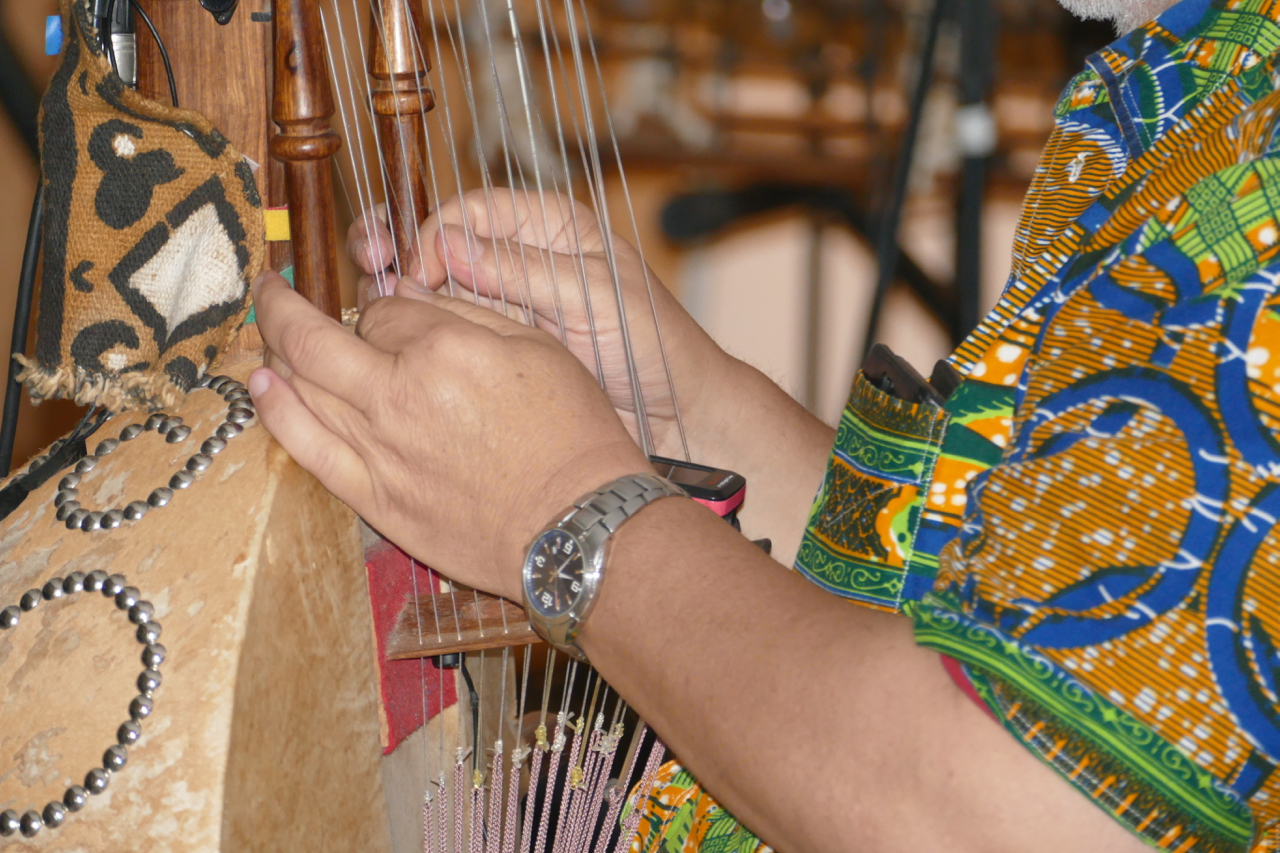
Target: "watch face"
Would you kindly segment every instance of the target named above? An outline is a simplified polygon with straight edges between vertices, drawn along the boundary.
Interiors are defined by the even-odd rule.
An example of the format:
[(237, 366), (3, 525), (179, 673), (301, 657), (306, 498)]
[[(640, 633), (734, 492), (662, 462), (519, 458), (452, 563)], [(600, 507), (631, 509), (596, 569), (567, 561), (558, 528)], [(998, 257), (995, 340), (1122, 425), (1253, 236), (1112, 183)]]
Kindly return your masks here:
[(577, 540), (566, 531), (555, 529), (544, 533), (534, 543), (527, 557), (525, 567), (525, 584), (529, 602), (544, 616), (555, 617), (567, 613), (576, 602), (584, 586), (585, 563)]

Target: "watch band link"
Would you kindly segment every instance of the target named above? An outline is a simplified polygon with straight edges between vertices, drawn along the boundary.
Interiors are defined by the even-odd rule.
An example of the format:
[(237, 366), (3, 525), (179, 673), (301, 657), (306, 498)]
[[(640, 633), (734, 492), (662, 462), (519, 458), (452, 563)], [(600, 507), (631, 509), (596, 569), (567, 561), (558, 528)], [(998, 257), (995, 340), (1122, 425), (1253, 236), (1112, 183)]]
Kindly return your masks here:
[[(605, 553), (609, 539), (623, 524), (650, 503), (666, 497), (688, 496), (680, 487), (663, 478), (650, 474), (634, 474), (619, 478), (575, 501), (571, 510), (549, 529), (559, 528), (573, 534), (581, 544), (584, 558), (603, 572)], [(535, 632), (554, 647), (580, 660), (587, 661), (586, 656), (576, 644), (576, 639), (583, 623), (591, 612), (600, 578), (599, 574), (589, 587), (590, 592), (574, 606), (573, 611), (553, 620), (546, 620), (528, 604), (528, 587), (525, 583), (526, 609)]]
[(673, 483), (655, 475), (636, 474), (622, 477), (593, 492), (587, 494), (574, 503), (574, 509), (563, 519), (562, 523), (572, 523), (586, 534), (598, 526), (608, 535), (614, 533), (624, 522), (650, 503), (664, 497), (685, 496), (685, 492)]

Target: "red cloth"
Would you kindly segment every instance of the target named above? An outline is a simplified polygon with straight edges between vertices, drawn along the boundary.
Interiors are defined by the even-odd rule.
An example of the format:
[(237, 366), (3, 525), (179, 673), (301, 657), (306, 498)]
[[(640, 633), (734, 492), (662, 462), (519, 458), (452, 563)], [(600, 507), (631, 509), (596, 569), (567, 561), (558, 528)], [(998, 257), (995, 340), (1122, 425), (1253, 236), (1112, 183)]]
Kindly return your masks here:
[(457, 701), (454, 674), (450, 671), (441, 672), (428, 660), (386, 660), (386, 648), (389, 635), (405, 602), (413, 596), (415, 574), (419, 595), (439, 590), (436, 573), (418, 563), (390, 542), (380, 540), (365, 551), (365, 558), (377, 651), (382, 742), (384, 754), (389, 754), (413, 731)]
[(982, 711), (993, 720), (997, 719), (991, 709), (981, 698), (974, 687), (960, 662), (946, 655), (940, 655), (941, 661), (944, 668), (955, 683)]

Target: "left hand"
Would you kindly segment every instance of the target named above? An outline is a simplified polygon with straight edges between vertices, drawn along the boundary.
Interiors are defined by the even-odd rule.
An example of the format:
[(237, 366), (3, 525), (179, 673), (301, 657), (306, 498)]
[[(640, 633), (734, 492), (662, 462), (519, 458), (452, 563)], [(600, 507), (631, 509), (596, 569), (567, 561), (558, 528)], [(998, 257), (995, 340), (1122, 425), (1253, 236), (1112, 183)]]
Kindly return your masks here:
[(467, 302), (433, 294), (377, 299), (365, 309), (355, 336), (321, 313), (272, 272), (254, 290), (258, 323), (269, 352), (264, 367), (251, 374), (248, 385), (262, 422), (293, 458), (369, 523), (409, 553), (461, 583), (520, 600), (520, 565), (530, 539), (577, 497), (617, 477), (652, 469), (590, 373), (554, 337)]

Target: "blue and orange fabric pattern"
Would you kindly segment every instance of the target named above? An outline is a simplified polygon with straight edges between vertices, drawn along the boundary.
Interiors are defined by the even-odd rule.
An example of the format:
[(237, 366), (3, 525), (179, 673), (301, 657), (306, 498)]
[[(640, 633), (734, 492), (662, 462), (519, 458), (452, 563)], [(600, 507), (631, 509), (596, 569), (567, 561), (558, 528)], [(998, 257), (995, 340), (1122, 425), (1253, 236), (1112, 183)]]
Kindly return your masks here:
[[(1153, 847), (1177, 851), (1280, 851), (1280, 445), (1280, 3), (1275, 0), (1186, 0), (1093, 56), (1064, 92), (1017, 231), (1011, 277), (1001, 301), (950, 359), (966, 379), (941, 409), (893, 401), (861, 379), (855, 384), (799, 556), (796, 569), (834, 594), (913, 618), (918, 642), (961, 662), (974, 689), (1011, 734)], [(668, 853), (701, 849), (696, 833), (651, 820), (632, 849)]]

